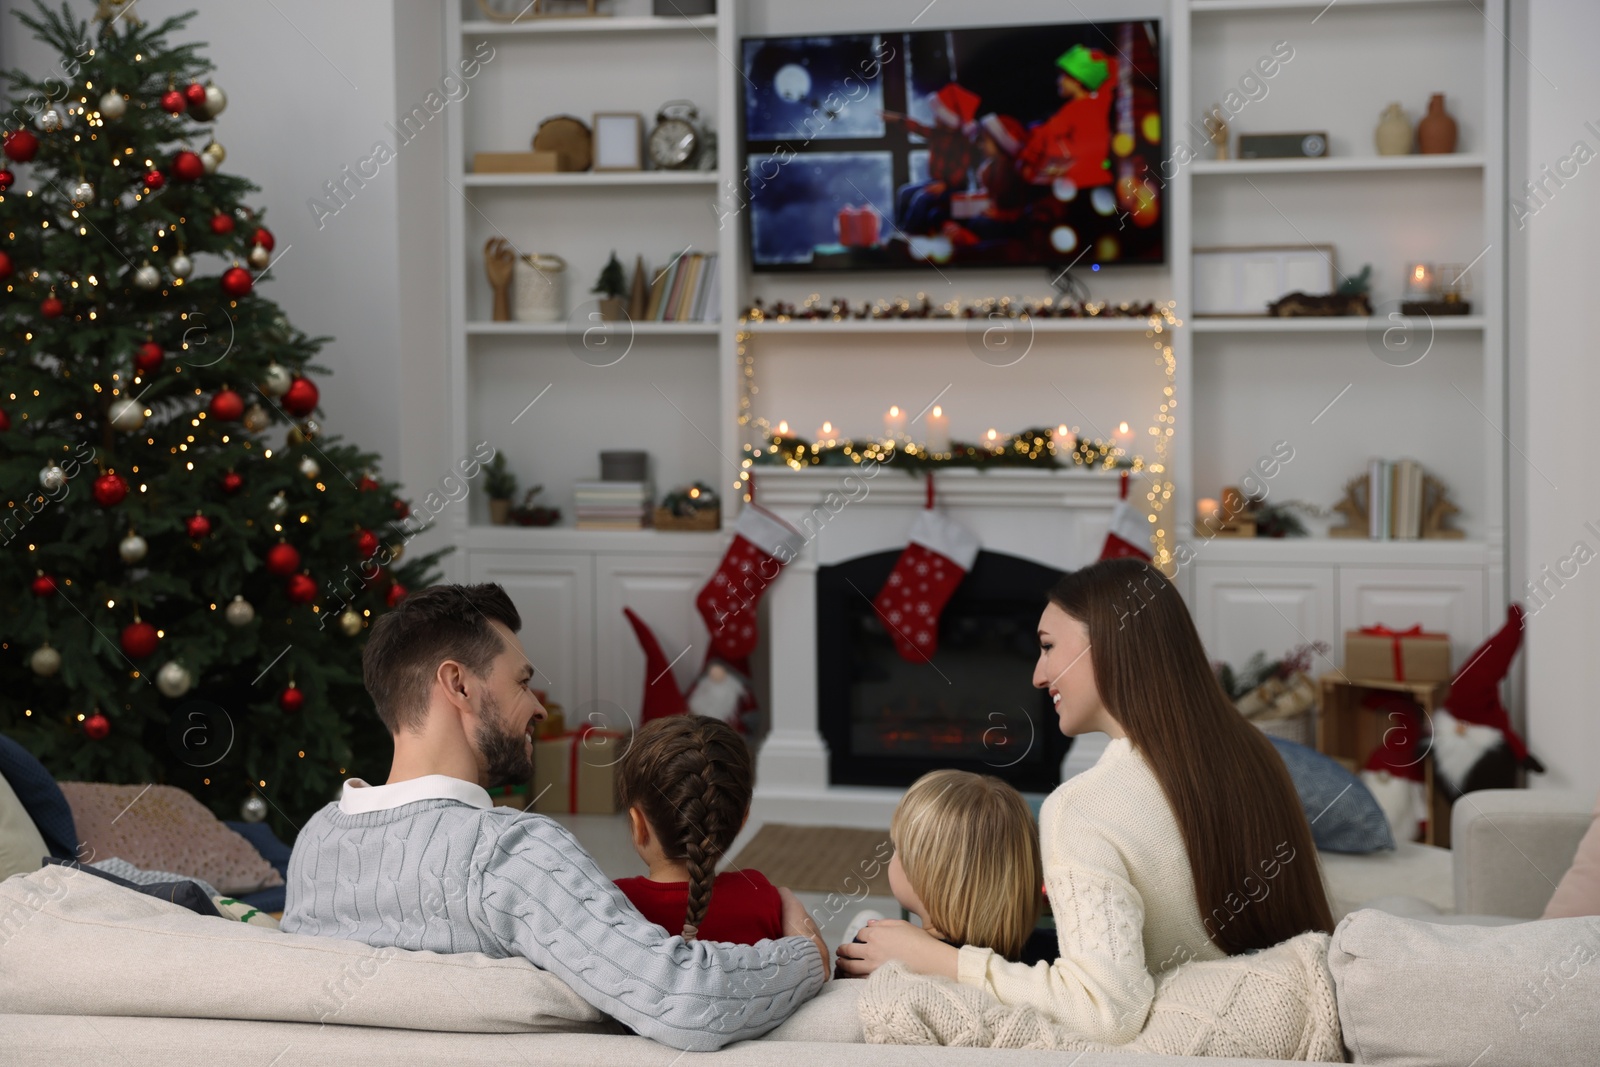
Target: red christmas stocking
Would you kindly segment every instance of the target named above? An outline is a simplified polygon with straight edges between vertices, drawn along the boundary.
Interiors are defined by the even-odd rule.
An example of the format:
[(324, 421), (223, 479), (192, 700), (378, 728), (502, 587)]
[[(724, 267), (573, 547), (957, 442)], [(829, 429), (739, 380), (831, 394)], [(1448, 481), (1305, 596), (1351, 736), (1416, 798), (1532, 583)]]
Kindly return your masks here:
[(734, 540), (710, 580), (695, 599), (711, 636), (711, 655), (727, 661), (738, 670), (748, 675), (747, 658), (757, 645), (756, 608), (767, 587), (804, 546), (804, 538), (799, 531), (773, 513), (752, 503), (745, 506), (736, 523)]
[(1134, 508), (1128, 500), (1129, 476), (1125, 471), (1121, 477), (1120, 498), (1114, 509), (1109, 530), (1102, 549), (1100, 560), (1129, 557), (1151, 560), (1151, 528), (1145, 512)]
[(946, 603), (972, 565), (980, 548), (976, 536), (937, 510), (923, 509), (912, 525), (908, 544), (875, 600), (873, 606), (888, 627), (899, 655), (911, 662), (926, 662), (936, 652), (939, 620)]

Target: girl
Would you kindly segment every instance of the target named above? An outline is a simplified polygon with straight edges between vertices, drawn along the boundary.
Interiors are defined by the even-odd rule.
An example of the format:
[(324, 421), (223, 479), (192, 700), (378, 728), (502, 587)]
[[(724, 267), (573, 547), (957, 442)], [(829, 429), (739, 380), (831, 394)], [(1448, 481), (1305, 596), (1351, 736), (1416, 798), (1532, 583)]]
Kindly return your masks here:
[(978, 945), (1010, 960), (1018, 959), (1041, 911), (1042, 872), (1039, 845), (1031, 812), (1018, 791), (996, 777), (943, 769), (920, 777), (906, 792), (892, 817), (890, 835), (895, 851), (887, 868), (891, 891), (900, 905), (918, 917), (925, 932), (949, 945)]
[(1034, 1006), (1087, 1039), (1125, 1044), (1142, 1030), (1153, 999), (1156, 974), (1187, 960), (1213, 959), (1268, 947), (1309, 930), (1331, 932), (1333, 924), (1307, 822), (1286, 769), (1267, 738), (1238, 713), (1215, 681), (1196, 631), (1176, 589), (1147, 561), (1124, 558), (1097, 563), (1067, 575), (1052, 589), (1039, 624), (1040, 655), (1033, 682), (1050, 693), (1064, 735), (1103, 732), (1113, 738), (1094, 767), (1057, 787), (1041, 811), (1041, 842), (1047, 891), (1057, 926), (1059, 959), (1030, 967), (1006, 961), (986, 946), (948, 947), (907, 923), (883, 920), (861, 931), (862, 944), (841, 945), (842, 969), (864, 975), (893, 958), (919, 971), (982, 987), (1005, 1003)]
[(750, 751), (738, 733), (723, 721), (687, 713), (654, 720), (641, 727), (618, 765), (618, 787), (622, 804), (628, 809), (634, 848), (649, 870), (648, 876), (619, 879), (616, 884), (647, 920), (685, 938), (748, 944), (784, 936), (780, 891), (758, 872), (748, 869), (715, 875), (716, 865), (745, 823), (753, 791), (753, 766)]

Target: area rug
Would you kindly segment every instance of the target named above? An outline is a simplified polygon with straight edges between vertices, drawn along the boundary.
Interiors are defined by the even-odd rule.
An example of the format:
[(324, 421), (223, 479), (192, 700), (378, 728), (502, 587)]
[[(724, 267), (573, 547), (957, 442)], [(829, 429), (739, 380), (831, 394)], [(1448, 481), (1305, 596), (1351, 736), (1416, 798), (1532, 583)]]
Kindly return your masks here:
[(731, 863), (729, 869), (758, 869), (773, 884), (801, 892), (838, 893), (859, 896), (891, 896), (886, 868), (893, 849), (885, 830), (765, 823)]

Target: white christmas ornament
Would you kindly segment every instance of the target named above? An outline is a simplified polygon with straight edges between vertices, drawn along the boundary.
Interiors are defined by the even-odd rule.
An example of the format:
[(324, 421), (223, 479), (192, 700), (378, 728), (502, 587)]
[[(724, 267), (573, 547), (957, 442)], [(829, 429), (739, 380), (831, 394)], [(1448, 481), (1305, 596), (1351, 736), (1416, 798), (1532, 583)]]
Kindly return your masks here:
[(309, 456), (304, 456), (299, 465), (299, 471), (309, 479), (315, 479), (320, 472), (320, 468), (314, 459)]
[(134, 399), (125, 397), (113, 403), (110, 408), (110, 420), (113, 427), (124, 432), (132, 432), (141, 429), (145, 421), (144, 409), (141, 403)]
[(267, 805), (263, 798), (254, 794), (241, 803), (241, 817), (243, 821), (255, 823), (263, 821), (267, 814)]
[(147, 290), (152, 290), (158, 287), (161, 281), (159, 271), (149, 263), (145, 263), (135, 271), (132, 280), (136, 287)]
[(37, 127), (45, 132), (55, 132), (63, 128), (65, 121), (63, 113), (54, 107), (46, 109), (39, 114), (36, 120)]
[(124, 117), (127, 107), (126, 99), (118, 92), (114, 90), (103, 95), (98, 103), (98, 109), (103, 118), (115, 121)]
[(242, 421), (245, 428), (252, 432), (262, 432), (270, 423), (270, 416), (264, 408), (257, 404), (250, 407), (245, 413)]
[(223, 90), (213, 84), (208, 84), (205, 88), (205, 109), (209, 117), (214, 118), (222, 113), (227, 104), (227, 99)]
[(210, 157), (213, 167), (220, 165), (226, 158), (226, 150), (221, 144), (213, 140), (206, 145), (200, 153), (204, 162)]
[(268, 508), (271, 513), (276, 516), (282, 516), (287, 511), (287, 502), (285, 494), (280, 491), (269, 501)]
[(157, 674), (156, 681), (157, 687), (162, 694), (170, 698), (180, 697), (189, 691), (192, 684), (192, 677), (189, 671), (176, 661), (169, 661), (161, 667)]
[(119, 544), (119, 554), (124, 562), (131, 564), (140, 562), (147, 556), (148, 544), (144, 539), (135, 533), (130, 532)]
[(208, 152), (204, 152), (200, 154), (203, 171), (206, 175), (210, 175), (214, 174), (220, 165), (220, 161), (215, 155)]
[(259, 270), (266, 268), (271, 260), (271, 255), (264, 245), (255, 244), (248, 256), (248, 262), (254, 267)]
[(94, 201), (96, 193), (94, 185), (86, 181), (78, 183), (72, 190), (70, 197), (73, 207), (82, 208), (86, 207)]
[(46, 643), (32, 653), (30, 660), (30, 666), (34, 673), (41, 677), (49, 677), (54, 675), (59, 671), (61, 664), (61, 657), (58, 651), (54, 649)]
[(254, 607), (240, 595), (236, 595), (226, 608), (224, 613), (227, 622), (234, 627), (242, 627), (248, 625), (255, 617)]
[(169, 264), (169, 270), (175, 278), (184, 279), (188, 278), (193, 271), (194, 267), (192, 258), (182, 252), (173, 257)]
[(280, 365), (273, 363), (268, 367), (261, 385), (263, 391), (270, 396), (276, 397), (284, 395), (292, 385), (292, 376), (288, 370)]
[(63, 469), (55, 464), (42, 469), (39, 475), (39, 481), (42, 488), (51, 491), (58, 489), (66, 483), (67, 478)]

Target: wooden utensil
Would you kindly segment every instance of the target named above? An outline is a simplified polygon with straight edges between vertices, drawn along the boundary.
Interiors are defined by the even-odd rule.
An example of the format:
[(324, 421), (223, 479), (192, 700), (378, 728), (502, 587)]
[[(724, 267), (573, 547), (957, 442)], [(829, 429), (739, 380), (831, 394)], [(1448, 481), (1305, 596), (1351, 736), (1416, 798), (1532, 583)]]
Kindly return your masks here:
[(512, 317), (509, 292), (516, 260), (516, 251), (504, 237), (493, 237), (487, 241), (484, 250), (485, 270), (494, 294), (492, 317), (494, 321), (510, 321)]

